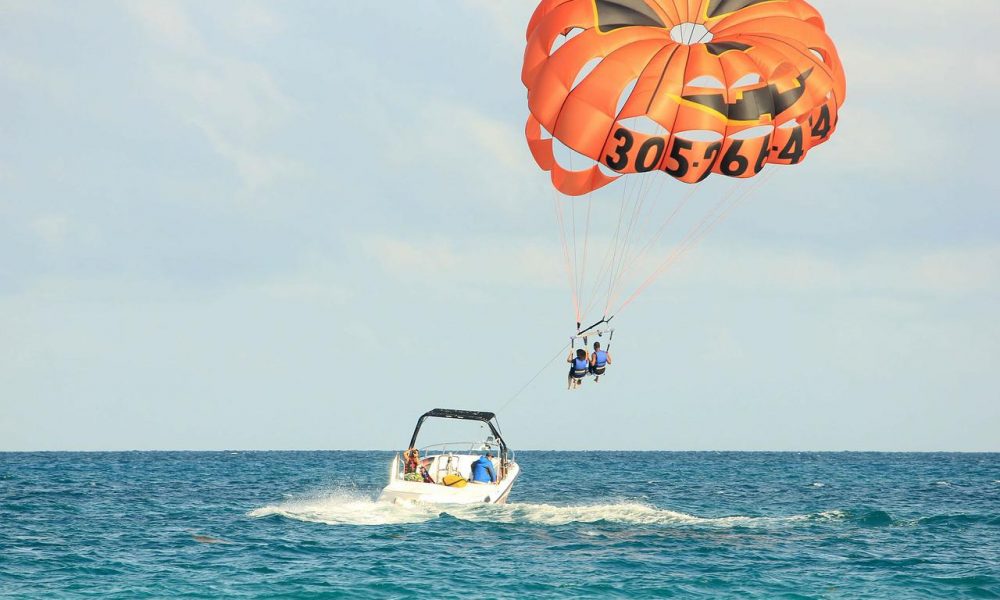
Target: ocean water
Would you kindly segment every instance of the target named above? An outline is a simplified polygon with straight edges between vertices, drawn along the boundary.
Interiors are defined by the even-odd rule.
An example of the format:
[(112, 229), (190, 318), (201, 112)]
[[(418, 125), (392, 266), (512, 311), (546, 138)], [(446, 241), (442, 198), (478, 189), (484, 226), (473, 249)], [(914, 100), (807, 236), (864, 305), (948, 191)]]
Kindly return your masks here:
[(388, 473), (389, 452), (266, 452), (144, 453), (0, 453), (0, 598), (718, 598), (1000, 598), (1000, 454), (519, 452), (523, 472), (506, 506), (435, 507), (382, 505), (374, 501)]

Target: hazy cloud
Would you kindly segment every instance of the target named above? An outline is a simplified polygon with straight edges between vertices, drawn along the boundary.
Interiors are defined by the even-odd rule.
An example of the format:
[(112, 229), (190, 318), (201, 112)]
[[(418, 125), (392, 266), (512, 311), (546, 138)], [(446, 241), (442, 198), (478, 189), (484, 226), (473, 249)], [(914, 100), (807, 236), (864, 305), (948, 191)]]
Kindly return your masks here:
[[(763, 246), (722, 247), (717, 239), (679, 255), (679, 259), (671, 260), (680, 246), (660, 246), (636, 261), (630, 261), (626, 280), (619, 286), (625, 296), (666, 262), (668, 266), (653, 287), (710, 286), (715, 289), (766, 290), (770, 292), (805, 294), (909, 295), (916, 294), (944, 297), (961, 297), (985, 293), (1000, 294), (1000, 245), (932, 249), (875, 251), (850, 258), (819, 255), (805, 247), (776, 249)], [(480, 240), (433, 239), (427, 240), (374, 236), (364, 239), (361, 246), (388, 272), (400, 278), (447, 283), (475, 282), (480, 285), (554, 287), (566, 287), (566, 275), (560, 263), (561, 249), (550, 241), (516, 238)], [(603, 255), (597, 242), (586, 271), (592, 279)]]
[(4, 80), (24, 93), (39, 93), (53, 100), (64, 101), (72, 96), (68, 92), (72, 89), (64, 74), (55, 69), (32, 63), (10, 53), (0, 51), (0, 80)]
[[(293, 118), (297, 111), (295, 102), (279, 88), (270, 72), (262, 65), (230, 56), (218, 48), (208, 48), (180, 2), (157, 2), (153, 3), (126, 3), (131, 13), (162, 46), (150, 70), (152, 81), (159, 87), (167, 107), (183, 121), (200, 130), (217, 153), (231, 163), (247, 188), (253, 190), (280, 180), (300, 175), (306, 168), (297, 161), (266, 149), (270, 134)], [(254, 23), (272, 23), (276, 20), (262, 9), (249, 17)]]
[(170, 0), (163, 0), (156, 2), (124, 2), (120, 5), (137, 19), (136, 20), (159, 42), (175, 52), (193, 57), (198, 57), (205, 54), (206, 50), (200, 36), (188, 16), (183, 3)]
[[(6, 152), (0, 159), (0, 415), (0, 449), (245, 446), (369, 448), (396, 445), (428, 402), (494, 410), (545, 363), (572, 328), (572, 303), (548, 178), (533, 162), (522, 135), (526, 110), (519, 74), (525, 27), (537, 0), (464, 0), (398, 4), (146, 1), (86, 4), (0, 0), (0, 71)], [(519, 447), (773, 448), (892, 449), (996, 449), (1000, 276), (993, 156), (978, 147), (997, 136), (990, 114), (1000, 87), (993, 33), (1000, 24), (996, 0), (951, 3), (934, 0), (816, 0), (846, 64), (849, 93), (835, 138), (777, 178), (653, 284), (616, 322), (616, 372), (599, 390), (621, 401), (602, 403), (591, 387), (569, 398), (561, 367), (542, 373), (503, 417)], [(736, 184), (710, 177), (656, 250), (637, 263), (620, 286), (623, 297), (664, 261), (676, 240)], [(585, 296), (605, 293), (594, 284), (631, 179), (594, 195)], [(645, 207), (668, 211), (686, 188), (658, 175)], [(516, 377), (501, 382), (481, 350), (508, 341), (517, 349), (504, 360)], [(544, 428), (581, 401), (589, 407), (573, 432)], [(398, 361), (387, 378), (386, 357), (428, 351), (440, 371), (429, 377), (423, 361)], [(582, 198), (562, 202), (582, 233), (587, 212)], [(637, 227), (648, 235), (661, 221), (640, 211)], [(350, 376), (328, 377), (331, 366)]]
[(678, 275), (664, 277), (674, 285), (683, 285), (694, 280), (724, 288), (763, 289), (793, 293), (889, 294), (893, 295), (924, 294), (946, 297), (958, 297), (984, 293), (1000, 294), (1000, 246), (946, 247), (938, 249), (890, 250), (869, 252), (853, 258), (822, 256), (803, 248), (776, 249), (747, 247), (722, 249), (717, 242), (706, 245), (689, 256), (690, 267), (677, 268)]
[(565, 276), (558, 263), (552, 260), (557, 254), (557, 247), (531, 240), (495, 240), (457, 241), (452, 239), (406, 240), (382, 236), (372, 236), (362, 240), (362, 247), (387, 272), (401, 279), (423, 281), (438, 285), (450, 283), (463, 284), (474, 283), (481, 286), (527, 286), (556, 287), (564, 284)]

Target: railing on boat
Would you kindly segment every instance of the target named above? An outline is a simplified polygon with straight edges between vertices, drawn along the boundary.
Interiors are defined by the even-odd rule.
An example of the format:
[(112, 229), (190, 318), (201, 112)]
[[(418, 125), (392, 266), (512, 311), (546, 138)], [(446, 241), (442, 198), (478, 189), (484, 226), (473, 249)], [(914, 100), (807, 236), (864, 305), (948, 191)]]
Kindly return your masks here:
[[(429, 445), (419, 449), (421, 460), (431, 459), (438, 456), (461, 453), (468, 455), (483, 452), (490, 450), (495, 451), (499, 460), (498, 471), (499, 480), (504, 478), (510, 462), (514, 460), (514, 453), (509, 449), (502, 451), (499, 443), (492, 439), (488, 439), (484, 441), (476, 442), (461, 441), (457, 442), (447, 442)], [(401, 453), (396, 453), (390, 467), (390, 481), (403, 480), (405, 463), (402, 459)]]

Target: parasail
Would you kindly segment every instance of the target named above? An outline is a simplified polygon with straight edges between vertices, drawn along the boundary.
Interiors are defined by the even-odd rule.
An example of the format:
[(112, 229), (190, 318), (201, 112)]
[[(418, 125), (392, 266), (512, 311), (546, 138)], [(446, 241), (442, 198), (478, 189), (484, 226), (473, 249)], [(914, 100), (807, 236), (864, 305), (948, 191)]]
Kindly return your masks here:
[[(620, 305), (622, 284), (656, 249), (666, 228), (697, 188), (676, 196), (660, 227), (645, 199), (655, 190), (648, 177), (697, 184), (715, 174), (739, 180), (753, 178), (769, 164), (792, 165), (802, 163), (810, 151), (832, 137), (847, 90), (843, 67), (819, 12), (803, 0), (542, 0), (528, 23), (521, 79), (526, 88), (529, 113), (524, 133), (536, 164), (550, 175), (578, 328), (590, 309), (604, 303), (600, 325), (613, 317), (722, 219), (754, 187), (735, 188), (721, 197), (638, 286)], [(622, 178), (620, 206), (610, 211), (613, 234), (606, 235), (603, 260), (590, 240), (592, 206), (611, 200), (593, 201), (594, 192)], [(583, 235), (578, 235), (577, 202), (559, 195), (587, 197)], [(648, 238), (638, 239), (645, 229), (653, 229)]]
[[(553, 186), (566, 195), (583, 195), (626, 175), (658, 171), (689, 184), (715, 174), (744, 178), (755, 176), (769, 163), (790, 165), (802, 162), (810, 149), (828, 140), (836, 129), (838, 108), (844, 103), (846, 88), (843, 68), (820, 14), (803, 0), (543, 0), (529, 22), (521, 80), (528, 91), (527, 141), (538, 166), (550, 172)], [(553, 138), (591, 161), (572, 171), (560, 165), (553, 158)]]

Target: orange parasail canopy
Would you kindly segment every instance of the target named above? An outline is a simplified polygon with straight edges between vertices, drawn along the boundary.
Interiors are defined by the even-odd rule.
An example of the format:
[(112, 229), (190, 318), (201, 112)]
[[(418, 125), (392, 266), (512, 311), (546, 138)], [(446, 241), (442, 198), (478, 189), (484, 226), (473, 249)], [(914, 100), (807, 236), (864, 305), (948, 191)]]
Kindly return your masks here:
[[(833, 134), (847, 90), (842, 65), (819, 12), (803, 0), (542, 0), (528, 24), (522, 79), (528, 91), (527, 141), (538, 166), (551, 173), (552, 185), (566, 195), (582, 195), (608, 184), (622, 175), (660, 171), (687, 183), (699, 182), (713, 173), (742, 178), (755, 176), (767, 163), (796, 164)], [(568, 169), (555, 161), (552, 138), (591, 160)]]

